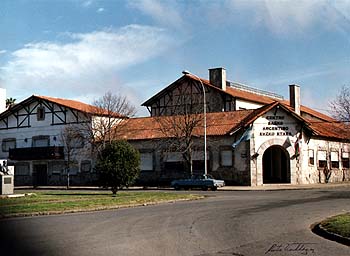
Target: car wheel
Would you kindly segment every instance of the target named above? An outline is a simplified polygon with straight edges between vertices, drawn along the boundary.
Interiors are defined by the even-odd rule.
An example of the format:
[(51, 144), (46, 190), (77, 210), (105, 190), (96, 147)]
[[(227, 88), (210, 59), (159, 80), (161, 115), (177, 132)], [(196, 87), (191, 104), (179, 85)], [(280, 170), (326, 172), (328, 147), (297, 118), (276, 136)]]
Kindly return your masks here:
[(177, 183), (174, 187), (175, 190), (180, 190), (180, 187)]
[(207, 186), (203, 186), (202, 189), (203, 191), (207, 191), (208, 189), (208, 187)]
[(212, 191), (216, 191), (217, 190), (217, 186), (216, 188), (215, 186), (211, 188)]

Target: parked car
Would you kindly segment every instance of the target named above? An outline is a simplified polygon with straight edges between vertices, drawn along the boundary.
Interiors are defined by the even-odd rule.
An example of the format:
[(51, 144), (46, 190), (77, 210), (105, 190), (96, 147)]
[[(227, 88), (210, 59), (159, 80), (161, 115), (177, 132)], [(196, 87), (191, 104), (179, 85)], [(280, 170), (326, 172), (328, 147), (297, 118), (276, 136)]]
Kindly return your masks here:
[(214, 191), (219, 187), (221, 187), (225, 186), (225, 182), (222, 180), (217, 180), (212, 177), (209, 175), (202, 175), (200, 176), (194, 176), (190, 178), (186, 179), (181, 179), (175, 180), (171, 182), (171, 187), (172, 187), (177, 190), (184, 189), (189, 189), (198, 188), (203, 190), (207, 190), (210, 189)]

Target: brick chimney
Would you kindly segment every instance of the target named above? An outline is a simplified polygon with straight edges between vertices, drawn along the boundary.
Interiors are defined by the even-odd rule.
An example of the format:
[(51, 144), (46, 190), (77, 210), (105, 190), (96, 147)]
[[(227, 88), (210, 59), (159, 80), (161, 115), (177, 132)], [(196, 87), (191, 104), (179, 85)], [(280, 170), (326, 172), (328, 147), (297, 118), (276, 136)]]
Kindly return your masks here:
[(209, 69), (209, 80), (211, 84), (225, 91), (226, 89), (226, 72), (225, 68), (220, 67), (218, 68), (213, 68)]
[(300, 100), (300, 86), (295, 84), (291, 84), (293, 85), (289, 85), (290, 93), (290, 105), (294, 110), (296, 114), (300, 115), (300, 105), (301, 107)]

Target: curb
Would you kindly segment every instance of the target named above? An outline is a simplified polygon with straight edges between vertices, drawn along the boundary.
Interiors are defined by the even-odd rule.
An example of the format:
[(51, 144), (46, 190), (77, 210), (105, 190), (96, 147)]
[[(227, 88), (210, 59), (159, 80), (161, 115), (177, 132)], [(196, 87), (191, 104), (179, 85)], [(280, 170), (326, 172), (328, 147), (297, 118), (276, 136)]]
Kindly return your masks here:
[(311, 231), (316, 234), (320, 236), (329, 240), (337, 242), (347, 246), (350, 246), (350, 239), (328, 231), (324, 228), (322, 227), (321, 223), (316, 223), (311, 226)]

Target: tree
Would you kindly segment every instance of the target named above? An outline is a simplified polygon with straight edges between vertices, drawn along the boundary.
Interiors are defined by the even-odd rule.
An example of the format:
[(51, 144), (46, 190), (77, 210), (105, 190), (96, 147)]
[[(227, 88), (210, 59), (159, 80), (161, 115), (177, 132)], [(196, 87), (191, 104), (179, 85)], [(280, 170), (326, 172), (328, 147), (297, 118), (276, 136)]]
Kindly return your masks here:
[(161, 125), (159, 125), (161, 132), (165, 135), (166, 139), (162, 142), (164, 146), (165, 150), (172, 152), (173, 151), (180, 152), (184, 161), (185, 174), (188, 176), (192, 176), (193, 172), (193, 163), (194, 141), (195, 137), (203, 136), (204, 132), (203, 127), (203, 122), (204, 118), (203, 113), (203, 92), (201, 86), (198, 82), (191, 82), (188, 84), (184, 84), (176, 88), (174, 94), (172, 95), (173, 101), (171, 105), (166, 107), (166, 116), (161, 116), (157, 117), (157, 122)]
[(90, 134), (90, 139), (98, 153), (105, 147), (106, 143), (111, 143), (115, 138), (120, 129), (118, 129), (126, 123), (123, 120), (133, 116), (135, 113), (135, 107), (130, 104), (124, 96), (116, 95), (108, 91), (105, 95), (98, 99), (93, 102), (94, 107), (93, 111), (95, 114), (92, 121), (92, 125), (87, 133)]
[(121, 141), (113, 141), (110, 143), (106, 144), (105, 148), (101, 152), (99, 156), (96, 164), (95, 169), (99, 175), (100, 182), (102, 186), (107, 188), (110, 187), (113, 194), (116, 194), (118, 190), (124, 187), (129, 187), (135, 181), (139, 174), (140, 158), (139, 152), (131, 146), (128, 142), (120, 140)]
[[(350, 122), (350, 86), (346, 86), (344, 85), (341, 89), (339, 93), (334, 100), (330, 102), (330, 111), (335, 119), (341, 122), (341, 123), (337, 125), (333, 124), (333, 128), (334, 130), (339, 132), (339, 134), (343, 134), (345, 138), (349, 141), (350, 135), (350, 126), (349, 128)], [(331, 173), (325, 172), (326, 179), (326, 183), (328, 183), (328, 179), (330, 178)], [(345, 168), (343, 168), (343, 180), (344, 182), (346, 178), (345, 175)], [(329, 174), (329, 176), (327, 179), (327, 174)]]
[(344, 122), (349, 124), (350, 120), (350, 86), (343, 86), (340, 91), (340, 92), (333, 101), (330, 102), (330, 113), (331, 111), (333, 117), (339, 121)]
[(70, 172), (71, 168), (78, 164), (75, 160), (75, 157), (77, 153), (77, 150), (87, 146), (88, 145), (84, 145), (84, 135), (83, 135), (79, 126), (67, 126), (62, 130), (61, 134), (61, 138), (62, 144), (64, 147), (64, 151), (66, 160), (65, 163), (65, 167), (67, 174), (67, 188), (69, 188), (70, 184)]
[(6, 101), (6, 108), (10, 108), (15, 105), (15, 103), (16, 99), (15, 99), (11, 97), (12, 98), (7, 98)]

